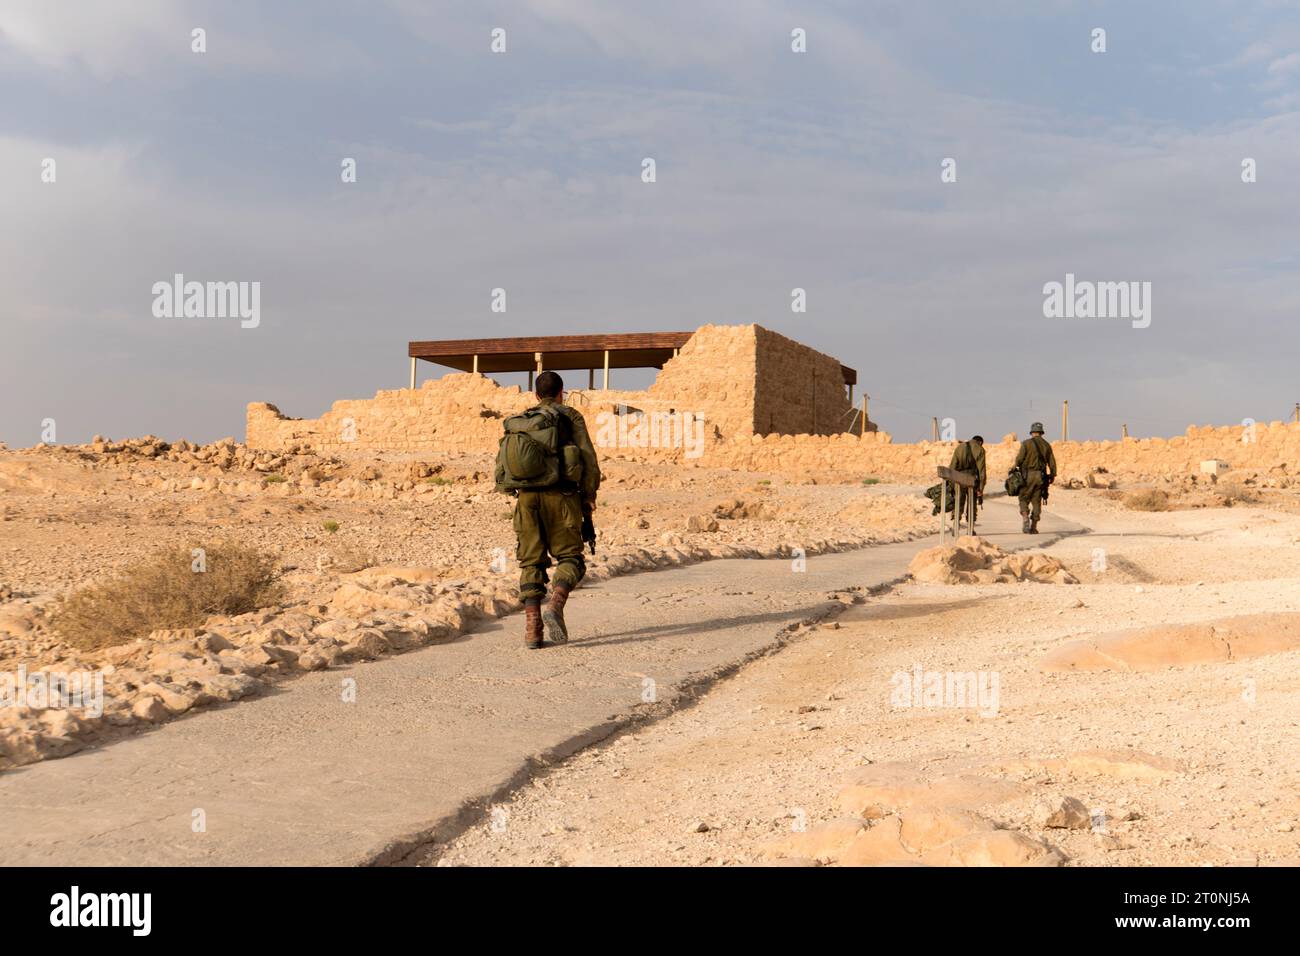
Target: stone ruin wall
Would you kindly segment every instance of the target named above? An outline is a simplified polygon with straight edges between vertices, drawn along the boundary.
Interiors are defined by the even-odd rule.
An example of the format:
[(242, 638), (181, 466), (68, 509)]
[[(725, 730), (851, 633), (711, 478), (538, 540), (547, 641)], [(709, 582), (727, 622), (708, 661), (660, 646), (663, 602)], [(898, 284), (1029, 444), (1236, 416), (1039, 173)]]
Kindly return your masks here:
[[(1295, 477), (1300, 469), (1300, 423), (1257, 424), (1254, 442), (1242, 442), (1242, 426), (1191, 426), (1183, 436), (1112, 441), (1052, 442), (1062, 479), (1083, 478), (1099, 467), (1114, 476), (1128, 480), (1199, 474), (1202, 460), (1226, 461), (1230, 478), (1233, 471), (1269, 473), (1277, 477)], [(777, 473), (789, 476), (831, 474), (847, 479), (875, 477), (900, 481), (934, 483), (937, 465), (948, 465), (956, 443), (923, 441), (915, 444), (893, 444), (889, 434), (879, 432), (861, 437), (854, 435), (812, 436), (755, 436), (718, 443), (700, 459), (701, 465)], [(986, 445), (989, 488), (998, 488), (1017, 455), (1019, 440), (1011, 439)]]
[(853, 421), (839, 360), (811, 349), (777, 333), (755, 326), (756, 381), (763, 384), (756, 392), (753, 415), (755, 432), (765, 435), (774, 433), (784, 435), (830, 435), (845, 432)]
[[(706, 325), (697, 330), (680, 350), (678, 356), (666, 362), (641, 401), (630, 400), (630, 405), (651, 410), (689, 412), (702, 415), (709, 427), (707, 432), (723, 436), (751, 435), (754, 431), (754, 404), (758, 370), (757, 353), (757, 326), (722, 326)], [(609, 393), (597, 392), (592, 398), (599, 399)]]
[[(500, 419), (530, 406), (534, 399), (516, 386), (502, 388), (487, 376), (451, 372), (416, 389), (380, 390), (373, 399), (337, 400), (328, 412), (316, 419), (289, 419), (268, 403), (251, 403), (247, 416), (247, 443), (254, 448), (282, 449), (296, 443), (307, 443), (322, 452), (435, 450), (455, 452), (482, 452), (494, 449), (501, 432)], [(638, 391), (568, 389), (568, 402), (584, 412), (594, 433), (600, 413), (622, 411), (689, 414), (702, 417), (710, 441), (753, 435), (756, 429), (756, 383), (761, 362), (775, 375), (806, 375), (814, 368), (824, 379), (829, 366), (839, 375), (838, 361), (753, 325), (748, 326), (703, 326), (663, 368), (649, 389)], [(777, 427), (808, 427), (810, 419), (798, 410), (785, 407), (813, 397), (797, 389), (781, 396)], [(825, 428), (847, 405), (841, 395), (836, 406), (832, 389), (820, 384), (816, 396), (819, 427)], [(646, 451), (672, 457), (682, 449), (651, 447)]]
[[(699, 457), (688, 457), (682, 447), (600, 447), (601, 456), (777, 473), (794, 478), (827, 473), (849, 480), (872, 477), (913, 482), (933, 482), (937, 465), (949, 463), (953, 442), (893, 443), (889, 434), (870, 430), (863, 436), (834, 431), (837, 420), (849, 421), (849, 405), (839, 380), (839, 362), (762, 328), (751, 326), (703, 326), (664, 368), (650, 388), (643, 391), (570, 389), (569, 402), (584, 412), (595, 440), (599, 415), (623, 405), (646, 412), (691, 412), (704, 415), (706, 443)], [(359, 451), (493, 453), (501, 433), (501, 418), (530, 406), (535, 399), (516, 386), (504, 388), (482, 375), (453, 373), (423, 383), (420, 388), (379, 391), (373, 399), (340, 400), (317, 419), (287, 419), (272, 405), (257, 402), (248, 406), (247, 443), (254, 448), (279, 450), (302, 443), (326, 454)], [(1255, 442), (1243, 442), (1241, 426), (1192, 426), (1180, 437), (1053, 443), (1062, 478), (1083, 477), (1098, 466), (1121, 478), (1197, 474), (1201, 461), (1218, 458), (1233, 469), (1293, 475), (1300, 464), (1300, 424), (1275, 422), (1255, 426)], [(998, 487), (1015, 457), (1018, 441), (987, 444), (990, 487)], [(817, 415), (812, 418), (811, 374), (834, 384), (816, 391)], [(818, 428), (825, 434), (763, 434), (770, 427), (776, 430)], [(348, 419), (355, 423), (355, 441), (343, 439)], [(763, 395), (756, 394), (755, 382), (764, 381)]]

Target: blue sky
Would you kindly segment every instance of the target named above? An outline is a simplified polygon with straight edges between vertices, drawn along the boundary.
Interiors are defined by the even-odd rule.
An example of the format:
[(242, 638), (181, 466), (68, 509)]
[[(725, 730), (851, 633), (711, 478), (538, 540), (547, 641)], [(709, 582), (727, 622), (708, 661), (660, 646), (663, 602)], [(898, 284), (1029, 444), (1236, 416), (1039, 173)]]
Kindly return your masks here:
[[(1181, 433), (1186, 424), (1284, 418), (1300, 396), (1295, 364), (1300, 296), (1295, 225), (1300, 212), (1300, 2), (601, 3), (578, 0), (471, 2), (1, 2), (0, 8), (0, 287), (0, 440), (28, 446), (53, 417), (62, 442), (151, 432), (176, 439), (242, 436), (245, 403), (271, 400), (289, 415), (317, 416), (334, 400), (405, 384), (407, 339), (694, 327), (705, 322), (757, 322), (828, 352), (858, 369), (876, 420), (901, 441), (928, 435), (930, 415), (955, 418), (960, 434), (1024, 432), (1031, 416), (1057, 422), (1060, 399), (1070, 399), (1074, 437)], [(262, 324), (154, 318), (150, 286), (178, 271), (190, 278), (262, 282)], [(1044, 319), (1042, 286), (1069, 273), (1098, 281), (1151, 281), (1154, 313), (1146, 330), (1119, 319)], [(790, 313), (791, 288), (807, 289), (809, 313)], [(339, 181), (343, 156), (358, 159), (358, 183)], [(509, 312), (489, 312), (492, 288), (507, 289)], [(493, 27), (507, 30), (508, 53), (488, 51)], [(807, 30), (808, 53), (790, 52), (792, 28)], [(939, 182), (944, 157), (957, 159), (958, 182)], [(40, 182), (42, 158), (58, 161), (57, 183)], [(644, 156), (657, 160), (658, 182), (639, 181)], [(207, 30), (207, 53), (190, 52), (192, 28)], [(1241, 183), (1242, 158), (1257, 160), (1258, 182)], [(1107, 53), (1090, 52), (1093, 28), (1107, 30)]]

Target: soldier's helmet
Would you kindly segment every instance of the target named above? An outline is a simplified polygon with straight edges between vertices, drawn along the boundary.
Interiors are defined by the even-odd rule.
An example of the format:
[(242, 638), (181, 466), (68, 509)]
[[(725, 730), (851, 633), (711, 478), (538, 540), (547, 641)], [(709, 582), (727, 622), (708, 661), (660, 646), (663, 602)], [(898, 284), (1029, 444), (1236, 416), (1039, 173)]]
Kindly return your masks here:
[(1031, 425), (1030, 432), (1032, 434), (1043, 434), (1045, 431), (1044, 427), (1041, 422), (1035, 422)]

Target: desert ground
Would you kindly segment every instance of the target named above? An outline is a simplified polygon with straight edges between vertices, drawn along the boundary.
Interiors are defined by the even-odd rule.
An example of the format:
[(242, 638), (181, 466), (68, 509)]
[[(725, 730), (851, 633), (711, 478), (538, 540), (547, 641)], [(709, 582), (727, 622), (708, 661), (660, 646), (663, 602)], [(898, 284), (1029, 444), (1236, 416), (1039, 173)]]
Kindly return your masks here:
[[(1079, 577), (1077, 585), (905, 583), (852, 608), (710, 691), (698, 704), (575, 758), (524, 788), (496, 816), (424, 858), (431, 864), (621, 864), (731, 865), (754, 863), (1061, 863), (1086, 866), (1295, 864), (1300, 858), (1300, 651), (1294, 619), (1300, 608), (1300, 576), (1294, 558), (1300, 520), (1255, 508), (1136, 513), (1102, 497), (1078, 491), (1061, 494), (1052, 507), (1091, 529), (1045, 549)], [(1161, 628), (1264, 613), (1292, 615), (1262, 622), (1289, 650), (1240, 658), (1188, 642), (1151, 643), (1142, 655), (1093, 662), (1098, 669), (1044, 671), (1046, 658), (1073, 642), (1136, 628)], [(998, 672), (1000, 697), (996, 716), (973, 707), (895, 706), (893, 677), (917, 669), (944, 672)], [(1023, 839), (989, 843), (992, 827)]]
[[(788, 475), (609, 460), (598, 513), (599, 554), (575, 605), (599, 601), (599, 582), (634, 574), (662, 621), (726, 594), (741, 607), (765, 608), (770, 599), (744, 565), (906, 547), (911, 575), (837, 592), (836, 610), (792, 626), (779, 642), (724, 668), (726, 634), (715, 635), (717, 678), (555, 760), (538, 761), (480, 800), (400, 861), (428, 865), (540, 864), (799, 865), (1267, 865), (1300, 861), (1300, 576), (1294, 561), (1300, 530), (1292, 489), (1222, 495), (1172, 479), (1158, 489), (1117, 485), (1054, 490), (1048, 510), (1073, 530), (1040, 542), (1021, 534), (1010, 503), (991, 501), (975, 539), (935, 551), (930, 505), (917, 488), (860, 476)], [(155, 741), (216, 722), (231, 708), (288, 707), (318, 674), (365, 672), (367, 661), (449, 653), (448, 642), (497, 642), (506, 667), (520, 644), (508, 499), (492, 493), (487, 455), (386, 455), (345, 457), (251, 451), (231, 440), (201, 447), (150, 439), (0, 452), (0, 670), (104, 672), (103, 715), (24, 707), (0, 708), (0, 772), (18, 795), (36, 764), (58, 762), (63, 779), (143, 734)], [(208, 548), (228, 540), (275, 554), (284, 589), (274, 605), (89, 647), (68, 643), (51, 618), (60, 598), (164, 548)], [(730, 578), (655, 597), (655, 571), (717, 560)], [(968, 700), (930, 691), (933, 675), (981, 688)], [(583, 653), (581, 633), (569, 647), (538, 651), (536, 660)], [(672, 636), (689, 671), (690, 624)], [(534, 694), (545, 673), (532, 673), (520, 694)], [(585, 657), (562, 664), (580, 677)], [(618, 657), (609, 642), (591, 650)]]
[[(0, 669), (106, 672), (106, 713), (94, 718), (14, 707), (0, 708), (0, 768), (73, 753), (87, 743), (144, 728), (205, 705), (245, 697), (299, 674), (454, 638), (477, 621), (518, 610), (510, 498), (493, 492), (489, 455), (332, 457), (254, 452), (230, 440), (203, 447), (146, 439), (0, 452)], [(721, 557), (816, 554), (914, 538), (930, 531), (929, 503), (895, 486), (794, 483), (776, 476), (611, 461), (596, 518), (599, 538), (588, 579)], [(161, 549), (209, 549), (229, 541), (276, 556), (285, 591), (279, 602), (238, 616), (210, 616), (201, 628), (160, 628), (107, 646), (73, 647), (50, 625), (48, 611), (57, 598), (88, 583), (106, 579)]]

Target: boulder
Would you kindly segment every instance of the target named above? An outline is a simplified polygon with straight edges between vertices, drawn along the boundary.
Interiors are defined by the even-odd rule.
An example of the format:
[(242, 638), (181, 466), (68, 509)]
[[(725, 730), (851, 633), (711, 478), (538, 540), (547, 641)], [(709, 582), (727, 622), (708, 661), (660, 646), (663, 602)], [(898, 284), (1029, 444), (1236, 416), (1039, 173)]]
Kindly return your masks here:
[(834, 862), (842, 851), (867, 827), (867, 821), (859, 817), (845, 816), (812, 827), (804, 831), (792, 832), (765, 845), (761, 851), (763, 858), (806, 858), (822, 862)]
[(1077, 798), (1067, 796), (1058, 800), (1038, 804), (1034, 812), (1034, 824), (1040, 828), (1087, 829), (1091, 827), (1091, 815), (1087, 807)]

